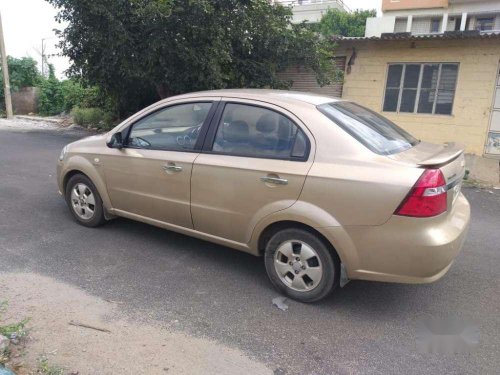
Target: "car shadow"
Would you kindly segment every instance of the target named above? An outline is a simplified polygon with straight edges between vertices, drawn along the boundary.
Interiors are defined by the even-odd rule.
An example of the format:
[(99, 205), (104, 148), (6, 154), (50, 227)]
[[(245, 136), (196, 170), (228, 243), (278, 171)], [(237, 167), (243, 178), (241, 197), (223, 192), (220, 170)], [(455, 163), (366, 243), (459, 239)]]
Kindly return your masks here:
[[(269, 303), (269, 298), (277, 294), (267, 277), (262, 257), (258, 257), (226, 247), (131, 220), (120, 218), (106, 224), (105, 229), (118, 235), (134, 238), (139, 237), (162, 255), (178, 257), (182, 256), (190, 259), (194, 263), (218, 273), (220, 277), (214, 280), (217, 284), (211, 286), (213, 294), (227, 287), (226, 280), (237, 280), (265, 298), (265, 303)], [(289, 301), (290, 305), (300, 306), (309, 310), (329, 312), (334, 311), (343, 311), (350, 314), (355, 313), (369, 320), (378, 319), (392, 319), (400, 315), (405, 315), (410, 308), (418, 310), (427, 303), (422, 301), (431, 288), (439, 294), (442, 288), (439, 284), (425, 285), (413, 285), (358, 281), (350, 281), (344, 288), (338, 288), (333, 294), (322, 301), (312, 304), (303, 304), (293, 301)], [(181, 267), (189, 267), (181, 264), (180, 273), (187, 272)], [(234, 301), (240, 299), (241, 295), (234, 295)]]

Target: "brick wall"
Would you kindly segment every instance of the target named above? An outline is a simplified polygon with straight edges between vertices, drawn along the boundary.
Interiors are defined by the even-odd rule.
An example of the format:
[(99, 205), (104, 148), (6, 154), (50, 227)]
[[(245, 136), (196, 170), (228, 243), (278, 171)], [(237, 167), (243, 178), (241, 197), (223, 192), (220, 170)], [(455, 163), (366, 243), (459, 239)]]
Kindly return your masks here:
[[(479, 155), (483, 154), (488, 129), (494, 89), (500, 57), (500, 43), (498, 39), (487, 40), (469, 39), (460, 40), (417, 41), (413, 43), (409, 41), (371, 41), (355, 42), (357, 57), (350, 74), (346, 74), (343, 90), (343, 98), (355, 101), (384, 115), (420, 139), (437, 143), (452, 141), (465, 143), (467, 147), (466, 151)], [(382, 112), (384, 93), (387, 71), (387, 64), (398, 62), (456, 62), (460, 63), (452, 115), (437, 115)], [(352, 42), (342, 42), (336, 53), (349, 56), (353, 46)]]

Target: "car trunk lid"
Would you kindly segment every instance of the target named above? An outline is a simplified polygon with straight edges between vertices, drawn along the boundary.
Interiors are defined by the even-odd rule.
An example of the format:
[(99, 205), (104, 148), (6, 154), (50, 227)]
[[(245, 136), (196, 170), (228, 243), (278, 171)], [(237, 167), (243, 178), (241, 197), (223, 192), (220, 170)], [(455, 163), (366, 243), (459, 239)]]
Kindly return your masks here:
[(464, 146), (456, 143), (448, 143), (440, 145), (424, 142), (420, 142), (419, 144), (405, 151), (395, 154), (389, 156), (391, 159), (411, 164), (418, 168), (429, 169), (440, 169), (445, 177), (446, 185), (448, 193), (448, 209), (450, 209), (460, 192), (462, 180), (465, 172)]

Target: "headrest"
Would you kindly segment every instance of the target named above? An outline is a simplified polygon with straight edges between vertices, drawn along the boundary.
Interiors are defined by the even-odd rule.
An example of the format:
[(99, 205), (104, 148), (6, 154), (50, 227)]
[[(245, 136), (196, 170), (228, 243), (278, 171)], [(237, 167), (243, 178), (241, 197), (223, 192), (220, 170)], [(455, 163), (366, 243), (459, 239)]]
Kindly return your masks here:
[(233, 121), (223, 127), (223, 137), (225, 141), (232, 142), (244, 142), (248, 141), (249, 137), (249, 127), (247, 123), (243, 121)]
[(289, 139), (291, 136), (292, 123), (287, 119), (283, 117), (280, 117), (278, 129), (278, 138), (281, 139)]
[(271, 113), (266, 113), (260, 117), (256, 124), (256, 128), (259, 132), (264, 133), (270, 133), (274, 131), (275, 131), (276, 127), (276, 115), (275, 115)]

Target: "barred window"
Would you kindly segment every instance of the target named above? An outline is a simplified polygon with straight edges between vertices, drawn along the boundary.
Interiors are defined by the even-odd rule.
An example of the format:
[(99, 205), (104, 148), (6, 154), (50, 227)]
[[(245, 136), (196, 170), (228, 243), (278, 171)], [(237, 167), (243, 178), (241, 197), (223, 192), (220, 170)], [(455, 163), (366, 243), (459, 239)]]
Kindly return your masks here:
[(385, 93), (383, 110), (387, 112), (419, 113), (434, 114), (451, 114), (454, 98), (459, 63), (408, 63), (406, 64), (389, 64)]

